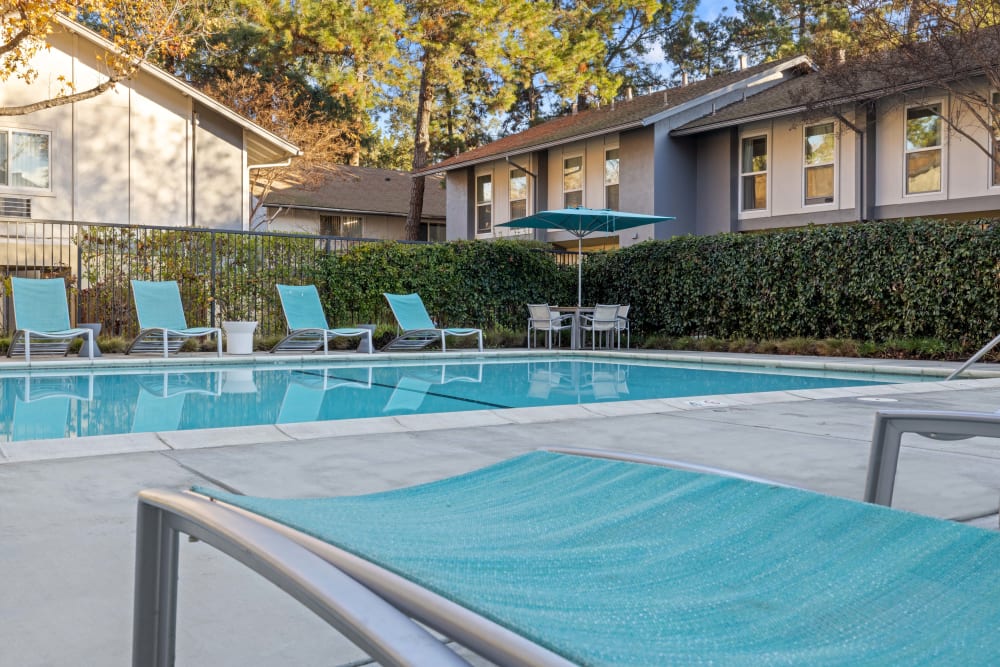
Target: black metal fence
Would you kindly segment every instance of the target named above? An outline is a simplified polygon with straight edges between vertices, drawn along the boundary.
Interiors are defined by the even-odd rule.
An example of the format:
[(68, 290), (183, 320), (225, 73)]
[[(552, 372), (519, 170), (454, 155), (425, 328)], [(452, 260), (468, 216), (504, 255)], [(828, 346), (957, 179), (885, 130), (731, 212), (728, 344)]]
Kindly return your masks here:
[[(129, 284), (132, 279), (178, 281), (188, 323), (193, 326), (230, 320), (258, 320), (257, 334), (265, 336), (284, 333), (285, 324), (274, 286), (278, 283), (300, 284), (310, 281), (319, 258), (330, 253), (339, 253), (376, 240), (268, 232), (250, 232), (188, 228), (9, 220), (0, 220), (0, 259), (4, 271), (4, 297), (0, 302), (0, 328), (5, 336), (14, 331), (13, 311), (9, 296), (9, 277), (61, 277), (67, 280), (71, 317), (76, 322), (102, 323), (102, 335), (132, 337), (139, 331)], [(576, 265), (577, 253), (554, 252), (554, 257), (559, 264)]]

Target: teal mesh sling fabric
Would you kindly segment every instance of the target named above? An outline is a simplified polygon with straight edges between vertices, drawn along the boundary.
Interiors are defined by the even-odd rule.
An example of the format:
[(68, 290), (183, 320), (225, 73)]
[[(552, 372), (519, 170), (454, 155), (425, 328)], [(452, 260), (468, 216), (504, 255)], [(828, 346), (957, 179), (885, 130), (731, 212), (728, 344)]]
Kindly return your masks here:
[(366, 558), (448, 597), (582, 665), (983, 665), (1000, 663), (1000, 534), (813, 493), (644, 465), (538, 452), (435, 483), (360, 497), (284, 500), (246, 497), (205, 489), (199, 491), (280, 521)]

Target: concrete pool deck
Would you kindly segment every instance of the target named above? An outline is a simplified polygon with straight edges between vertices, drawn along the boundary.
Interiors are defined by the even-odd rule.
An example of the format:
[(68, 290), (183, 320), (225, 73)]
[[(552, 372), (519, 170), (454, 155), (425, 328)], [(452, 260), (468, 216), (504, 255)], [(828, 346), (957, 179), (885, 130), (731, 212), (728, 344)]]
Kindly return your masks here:
[[(849, 498), (861, 497), (875, 410), (886, 408), (948, 409), (992, 412), (1000, 408), (1000, 378), (857, 388), (711, 397), (400, 417), (239, 429), (226, 429), (27, 443), (0, 443), (0, 566), (4, 575), (0, 606), (0, 665), (130, 665), (135, 494), (146, 487), (183, 488), (198, 483), (217, 484), (245, 493), (282, 496), (366, 493), (427, 481), (477, 468), (539, 447), (561, 445), (629, 450), (727, 468)], [(262, 579), (202, 543), (182, 543), (177, 665), (362, 665), (365, 657), (310, 613)], [(912, 437), (904, 440), (894, 506), (935, 516), (973, 520), (995, 528), (1000, 482), (1000, 440), (980, 439), (944, 442)], [(908, 368), (931, 375), (956, 364), (902, 361), (754, 356), (754, 364), (803, 363), (836, 368)], [(669, 354), (690, 361), (748, 359), (743, 355)]]

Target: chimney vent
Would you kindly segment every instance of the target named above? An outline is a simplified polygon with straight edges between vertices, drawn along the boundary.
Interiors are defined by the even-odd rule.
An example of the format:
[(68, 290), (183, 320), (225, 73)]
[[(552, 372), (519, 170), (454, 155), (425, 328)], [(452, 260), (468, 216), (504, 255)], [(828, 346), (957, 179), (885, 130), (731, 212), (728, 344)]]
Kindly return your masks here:
[(748, 65), (748, 58), (746, 54), (739, 54), (739, 70), (743, 70), (747, 69)]
[(575, 101), (572, 103), (571, 110), (571, 114), (575, 116), (578, 112), (578, 103), (579, 102)]
[(836, 60), (837, 64), (844, 64), (846, 61), (846, 50), (843, 48), (838, 48), (836, 51)]
[(687, 86), (689, 82), (688, 74), (686, 71), (682, 71), (681, 76), (681, 85), (683, 86)]
[(626, 89), (625, 93), (625, 97), (626, 101), (631, 101), (633, 98), (633, 90), (631, 86), (627, 86)]

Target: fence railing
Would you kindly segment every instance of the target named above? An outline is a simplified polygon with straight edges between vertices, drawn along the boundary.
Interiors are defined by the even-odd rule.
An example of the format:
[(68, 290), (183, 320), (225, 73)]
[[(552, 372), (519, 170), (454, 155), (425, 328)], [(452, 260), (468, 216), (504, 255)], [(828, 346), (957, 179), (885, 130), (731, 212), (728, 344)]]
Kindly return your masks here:
[[(271, 232), (249, 232), (209, 229), (0, 219), (0, 259), (4, 280), (3, 297), (0, 301), (0, 334), (10, 335), (15, 327), (7, 277), (60, 277), (67, 280), (71, 317), (76, 323), (89, 322), (102, 323), (102, 335), (132, 337), (139, 331), (130, 289), (131, 279), (178, 281), (189, 325), (217, 324), (224, 320), (257, 320), (257, 333), (266, 336), (284, 333), (286, 324), (273, 286), (277, 283), (301, 284), (311, 280), (319, 258), (330, 253), (339, 253), (376, 240)], [(553, 252), (554, 259), (561, 265), (576, 265), (577, 253)]]

